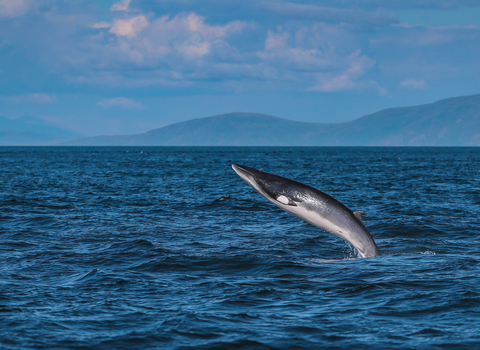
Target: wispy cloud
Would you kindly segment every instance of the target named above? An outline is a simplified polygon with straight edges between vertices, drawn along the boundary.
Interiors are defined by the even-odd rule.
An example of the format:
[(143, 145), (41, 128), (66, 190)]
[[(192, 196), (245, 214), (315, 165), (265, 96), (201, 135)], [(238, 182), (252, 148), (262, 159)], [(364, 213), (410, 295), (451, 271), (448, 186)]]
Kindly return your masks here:
[[(7, 20), (0, 24), (4, 44), (27, 57), (36, 57), (38, 65), (67, 82), (85, 89), (89, 85), (110, 86), (122, 89), (153, 86), (184, 87), (223, 89), (235, 85), (235, 90), (263, 89), (267, 86), (286, 90), (327, 92), (375, 89), (382, 95), (386, 94), (386, 79), (381, 80), (378, 76), (392, 71), (393, 63), (401, 64), (403, 71), (392, 73), (388, 88), (425, 88), (421, 81), (400, 83), (405, 77), (416, 76), (420, 67), (453, 65), (458, 61), (465, 65), (464, 72), (476, 70), (479, 50), (475, 44), (480, 38), (480, 32), (474, 26), (437, 28), (399, 24), (396, 9), (415, 6), (414, 0), (324, 1), (304, 0), (300, 1), (270, 0), (261, 3), (251, 0), (225, 2), (206, 0), (200, 8), (191, 1), (118, 1), (100, 16), (97, 12), (85, 9), (78, 2), (63, 0), (38, 0), (39, 6), (27, 16), (20, 16), (34, 6), (32, 0), (0, 0), (0, 13), (19, 16), (15, 21)], [(443, 4), (453, 7), (473, 5), (474, 0), (422, 0), (422, 7), (442, 8)], [(421, 75), (430, 82), (432, 76)]]
[(96, 29), (109, 28), (113, 25), (112, 24), (107, 22), (98, 22), (94, 24), (91, 27)]
[(15, 103), (29, 103), (46, 104), (50, 104), (55, 103), (57, 99), (55, 95), (51, 95), (43, 93), (32, 93), (32, 94), (13, 96), (12, 99)]
[(115, 97), (117, 98), (105, 99), (96, 103), (97, 105), (106, 109), (108, 109), (114, 107), (118, 107), (128, 109), (141, 109), (145, 108), (145, 107), (142, 103), (134, 101), (133, 99), (125, 97)]
[(268, 11), (282, 16), (305, 19), (309, 19), (332, 22), (360, 23), (364, 24), (385, 25), (398, 22), (398, 18), (396, 14), (392, 12), (388, 12), (383, 9), (376, 8), (365, 10), (357, 8), (339, 8), (306, 4), (301, 4), (289, 2), (267, 2), (262, 5)]
[[(173, 53), (187, 58), (196, 57), (200, 57), (208, 53), (214, 44), (222, 44), (222, 39), (233, 33), (241, 31), (247, 24), (239, 21), (230, 22), (222, 26), (220, 25), (214, 26), (206, 24), (204, 17), (191, 13), (187, 15), (178, 15), (173, 17), (165, 16), (158, 18), (149, 23), (145, 16), (141, 15), (129, 19), (121, 20), (116, 20), (110, 31), (118, 36), (124, 36), (131, 39), (130, 43), (133, 47), (137, 47), (143, 49), (152, 54), (162, 54)], [(144, 28), (147, 28), (141, 37), (134, 39)]]
[(395, 23), (390, 25), (393, 27), (416, 28), (427, 28), (433, 30), (449, 30), (456, 29), (461, 30), (463, 29), (480, 30), (480, 26), (474, 25), (461, 25), (439, 26), (429, 26), (418, 24), (412, 25), (408, 23)]
[(147, 18), (143, 14), (138, 16), (127, 19), (116, 19), (113, 23), (111, 27), (110, 32), (118, 36), (124, 36), (128, 38), (136, 37), (136, 35), (149, 25)]
[[(359, 49), (348, 57), (348, 66), (341, 74), (329, 77), (330, 74), (319, 75), (320, 84), (309, 89), (315, 91), (331, 92), (334, 91), (350, 90), (365, 86), (364, 84), (359, 84), (359, 80), (370, 70), (375, 66), (376, 62), (367, 56), (362, 54)], [(381, 94), (385, 93), (384, 89), (380, 89)], [(378, 87), (377, 83), (374, 87)]]
[(426, 84), (425, 80), (407, 79), (400, 83), (400, 86), (404, 88), (415, 89), (423, 89), (427, 88), (427, 84)]
[(15, 17), (20, 16), (26, 13), (29, 9), (31, 5), (32, 0), (0, 0), (0, 18), (4, 17)]
[(121, 1), (116, 3), (111, 6), (110, 10), (113, 11), (128, 11), (131, 0), (123, 0)]

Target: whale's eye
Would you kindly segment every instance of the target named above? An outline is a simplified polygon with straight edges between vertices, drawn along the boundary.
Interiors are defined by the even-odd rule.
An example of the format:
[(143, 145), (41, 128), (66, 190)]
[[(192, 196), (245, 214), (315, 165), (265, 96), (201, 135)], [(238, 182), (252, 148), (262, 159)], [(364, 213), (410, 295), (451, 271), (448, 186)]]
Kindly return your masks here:
[(283, 195), (281, 195), (276, 198), (277, 201), (283, 204), (292, 206), (296, 206), (296, 204), (291, 200), (287, 197)]

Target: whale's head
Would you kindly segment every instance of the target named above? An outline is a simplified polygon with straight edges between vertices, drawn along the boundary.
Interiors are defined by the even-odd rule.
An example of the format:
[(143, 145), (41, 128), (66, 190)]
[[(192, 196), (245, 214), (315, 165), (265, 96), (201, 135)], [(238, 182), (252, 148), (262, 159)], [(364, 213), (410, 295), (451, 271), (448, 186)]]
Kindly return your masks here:
[(288, 207), (296, 207), (302, 200), (302, 184), (293, 181), (279, 176), (263, 172), (253, 168), (241, 165), (233, 164), (232, 167), (235, 172), (245, 181), (255, 189), (267, 199), (283, 209), (287, 210)]

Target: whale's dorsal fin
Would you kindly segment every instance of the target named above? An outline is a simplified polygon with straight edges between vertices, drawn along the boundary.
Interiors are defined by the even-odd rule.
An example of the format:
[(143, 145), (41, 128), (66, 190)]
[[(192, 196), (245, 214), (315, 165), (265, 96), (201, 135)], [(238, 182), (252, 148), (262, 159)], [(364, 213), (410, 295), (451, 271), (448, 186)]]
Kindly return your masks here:
[(366, 213), (362, 211), (353, 211), (354, 215), (359, 219), (362, 220), (362, 215), (366, 215)]

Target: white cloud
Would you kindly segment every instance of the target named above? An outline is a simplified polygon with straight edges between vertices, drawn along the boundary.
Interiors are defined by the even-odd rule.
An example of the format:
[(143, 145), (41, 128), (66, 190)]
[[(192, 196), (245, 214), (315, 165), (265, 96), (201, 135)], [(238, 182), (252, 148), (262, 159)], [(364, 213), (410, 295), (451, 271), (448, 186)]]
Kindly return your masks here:
[(128, 11), (128, 10), (130, 3), (131, 0), (123, 0), (121, 1), (116, 3), (111, 6), (110, 10), (113, 11)]
[(124, 36), (128, 38), (136, 37), (136, 35), (149, 25), (147, 18), (143, 15), (138, 15), (140, 16), (133, 17), (129, 19), (118, 19), (114, 21), (111, 27), (110, 32), (118, 36)]
[(295, 31), (290, 33), (286, 31), (280, 32), (268, 31), (264, 51), (257, 52), (257, 56), (261, 59), (264, 66), (270, 68), (270, 75), (266, 79), (295, 83), (297, 89), (323, 92), (340, 91), (356, 89), (376, 89), (381, 96), (389, 93), (375, 81), (365, 80), (366, 76), (376, 65), (376, 61), (364, 54), (358, 47), (358, 43), (340, 26), (321, 24), (314, 24), (306, 26), (302, 26)]
[(438, 30), (456, 30), (454, 29), (461, 30), (466, 29), (475, 30), (479, 30), (480, 28), (480, 26), (473, 25), (461, 26), (457, 25), (453, 25), (451, 26), (442, 26), (432, 27), (428, 27), (429, 29)]
[[(235, 82), (236, 90), (242, 83), (249, 88), (269, 85), (281, 89), (304, 91), (339, 91), (355, 89), (377, 89), (382, 95), (387, 92), (368, 76), (377, 61), (360, 51), (367, 47), (360, 33), (351, 30), (349, 26), (340, 24), (293, 22), (266, 28), (250, 22), (240, 21), (225, 22), (221, 24), (209, 23), (206, 18), (194, 13), (184, 13), (157, 17), (152, 13), (114, 14), (111, 24), (107, 22), (93, 22), (89, 17), (82, 20), (97, 29), (110, 28), (84, 38), (81, 44), (60, 47), (57, 53), (69, 79), (76, 83), (131, 87), (140, 86), (188, 86), (212, 82), (212, 86), (232, 86), (230, 82)], [(104, 100), (97, 104), (105, 109), (123, 103), (124, 108), (135, 108), (139, 107), (126, 107), (126, 102)]]
[(5, 17), (15, 17), (20, 16), (26, 13), (28, 10), (30, 6), (30, 0), (0, 0), (0, 18)]
[(265, 51), (267, 51), (275, 49), (279, 49), (288, 48), (287, 41), (290, 35), (286, 32), (280, 33), (275, 33), (271, 31), (267, 31), (267, 38), (265, 42)]
[(163, 54), (172, 53), (177, 53), (184, 57), (189, 59), (202, 57), (210, 52), (213, 45), (224, 43), (223, 39), (229, 35), (241, 31), (247, 24), (240, 21), (233, 21), (221, 26), (212, 26), (204, 23), (204, 17), (192, 13), (186, 16), (184, 15), (178, 15), (171, 18), (168, 16), (163, 16), (152, 22), (148, 32), (144, 37), (141, 42), (137, 42), (136, 45), (142, 46), (150, 52)]
[(396, 14), (377, 8), (364, 10), (359, 8), (339, 8), (304, 4), (300, 4), (289, 2), (283, 2), (278, 1), (274, 2), (267, 2), (262, 5), (266, 10), (284, 17), (291, 17), (303, 19), (311, 19), (320, 21), (335, 22), (370, 24), (379, 25), (385, 25), (397, 22), (398, 19)]
[[(115, 35), (112, 43), (112, 36), (98, 36), (93, 39), (98, 41), (97, 47), (102, 48), (102, 52), (92, 57), (97, 68), (79, 78), (84, 82), (92, 82), (104, 84), (126, 84), (130, 86), (160, 85), (169, 86), (184, 86), (208, 79), (218, 79), (228, 84), (229, 81), (243, 81), (248, 85), (248, 81), (275, 82), (277, 88), (281, 85), (299, 90), (322, 91), (338, 91), (356, 89), (377, 89), (381, 95), (387, 95), (386, 90), (378, 85), (375, 81), (367, 80), (366, 76), (377, 62), (361, 52), (358, 46), (358, 39), (345, 26), (316, 23), (307, 26), (287, 27), (279, 26), (276, 31), (268, 29), (263, 51), (249, 52), (246, 45), (241, 50), (230, 43), (230, 37), (249, 26), (246, 22), (234, 21), (221, 25), (210, 25), (205, 22), (205, 18), (194, 13), (147, 19), (144, 15), (114, 20), (109, 32)], [(117, 67), (129, 67), (128, 75), (123, 71), (119, 71)]]
[(423, 89), (427, 88), (427, 84), (426, 84), (425, 80), (407, 79), (400, 83), (400, 86), (404, 88), (415, 89)]
[(19, 103), (29, 103), (46, 104), (50, 104), (56, 102), (56, 96), (43, 93), (32, 93), (32, 94), (17, 96), (13, 96), (12, 98), (14, 102)]
[(109, 28), (112, 26), (111, 23), (105, 22), (100, 22), (93, 24), (91, 27), (96, 29)]
[[(265, 50), (262, 52), (257, 52), (257, 56), (262, 59), (263, 63), (276, 68), (284, 72), (288, 71), (295, 72), (293, 71), (313, 72), (325, 69), (332, 66), (331, 62), (334, 58), (335, 54), (332, 52), (327, 52), (320, 49), (318, 43), (314, 42), (303, 43), (300, 33), (304, 29), (302, 28), (291, 35), (287, 32), (275, 33), (271, 31), (267, 31), (267, 37), (265, 41)], [(288, 43), (290, 39), (292, 42)]]
[(129, 109), (142, 109), (146, 107), (142, 104), (142, 103), (134, 101), (135, 100), (129, 98), (123, 97), (115, 97), (117, 98), (105, 99), (95, 104), (104, 108), (107, 109), (114, 107), (119, 107)]
[[(215, 64), (228, 63), (237, 56), (242, 56), (236, 48), (228, 43), (229, 36), (239, 32), (248, 25), (244, 22), (238, 21), (229, 22), (223, 25), (208, 25), (203, 17), (191, 13), (149, 19), (144, 15), (119, 19), (114, 19), (109, 32), (90, 37), (87, 46), (92, 52), (79, 54), (67, 53), (61, 57), (71, 65), (81, 69), (86, 65), (92, 71), (83, 72), (82, 76), (74, 78), (78, 81), (98, 81), (103, 84), (111, 82), (115, 73), (124, 77), (124, 70), (120, 67), (127, 67), (132, 74), (129, 85), (144, 84), (148, 81), (152, 84), (170, 85), (174, 82), (184, 81), (184, 85), (189, 84), (192, 79), (202, 79), (221, 74), (215, 68)], [(152, 78), (144, 79), (141, 70), (149, 69), (149, 74)], [(110, 79), (99, 78), (102, 74)], [(107, 25), (96, 25), (102, 27)]]
[[(13, 44), (22, 38), (38, 38), (24, 41), (23, 51), (33, 50), (41, 63), (45, 62), (71, 82), (82, 84), (92, 84), (128, 87), (145, 86), (189, 86), (193, 85), (230, 86), (235, 82), (236, 89), (243, 84), (250, 90), (255, 86), (273, 86), (280, 89), (295, 90), (337, 91), (353, 89), (372, 88), (375, 84), (369, 76), (377, 60), (367, 56), (368, 43), (364, 34), (348, 25), (302, 21), (280, 21), (276, 23), (256, 23), (236, 20), (217, 22), (194, 13), (181, 13), (156, 17), (155, 12), (142, 12), (141, 7), (144, 2), (140, 2), (134, 12), (112, 12), (112, 19), (105, 22), (85, 13), (64, 14), (52, 9), (30, 25), (38, 24), (34, 29), (30, 26), (20, 35), (11, 30), (7, 38)], [(123, 100), (104, 100), (97, 105), (106, 108), (128, 104)], [(121, 1), (112, 6), (117, 10), (128, 9), (129, 1)], [(85, 31), (86, 27), (107, 30)], [(387, 30), (401, 30), (397, 27), (387, 27)], [(72, 6), (82, 7), (75, 2)]]
[[(376, 62), (372, 59), (365, 55), (362, 55), (360, 49), (348, 56), (349, 67), (339, 75), (331, 77), (325, 77), (325, 75), (320, 75), (319, 79), (321, 82), (320, 84), (311, 88), (310, 90), (327, 92), (336, 91), (349, 90), (364, 86), (357, 81), (366, 74), (371, 69), (375, 66)], [(381, 95), (386, 91), (380, 90)]]

